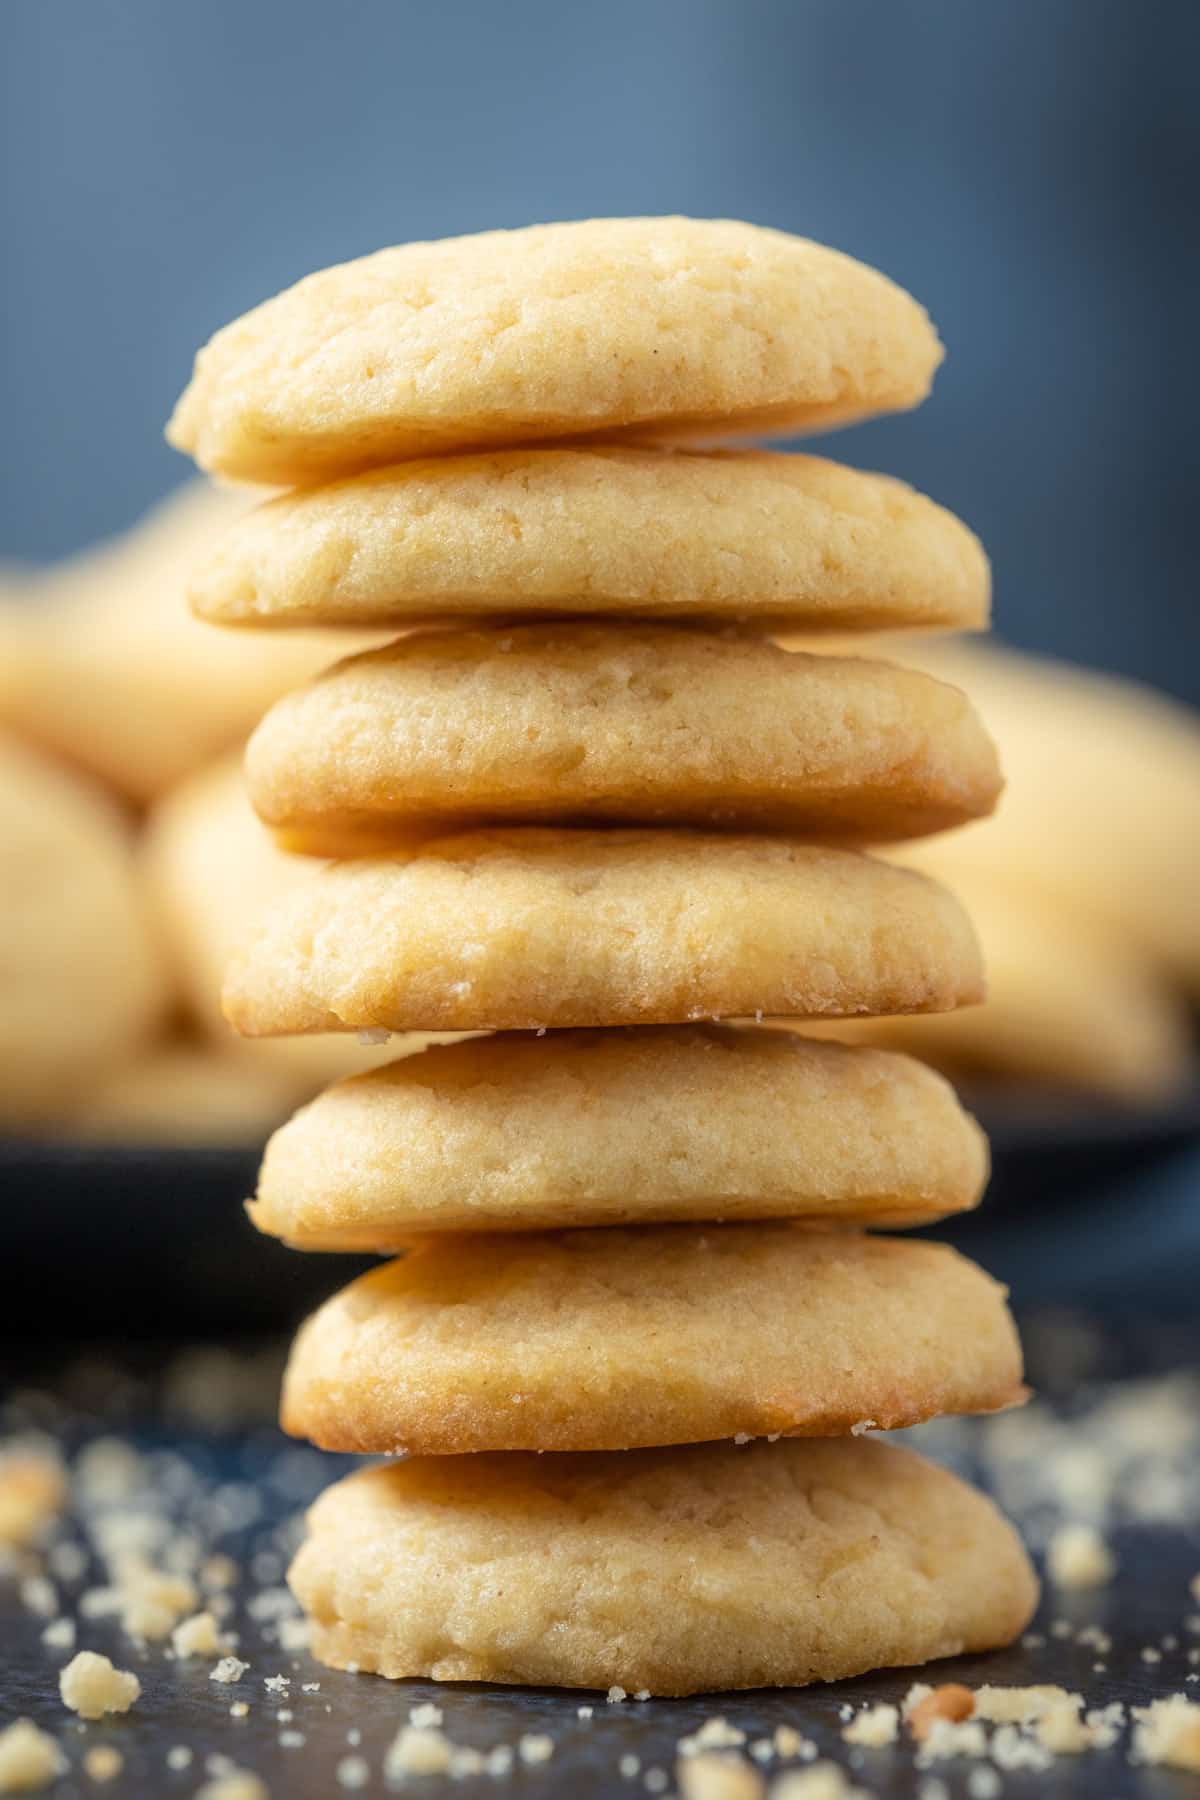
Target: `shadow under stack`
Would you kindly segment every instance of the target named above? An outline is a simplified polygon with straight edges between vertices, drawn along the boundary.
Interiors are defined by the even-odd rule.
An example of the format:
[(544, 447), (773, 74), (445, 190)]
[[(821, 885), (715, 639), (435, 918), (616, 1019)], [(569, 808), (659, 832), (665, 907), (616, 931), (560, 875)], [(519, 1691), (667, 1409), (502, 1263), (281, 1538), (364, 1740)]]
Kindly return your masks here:
[(322, 1661), (384, 1674), (672, 1694), (830, 1679), (1008, 1643), (1028, 1622), (1037, 1590), (1024, 1550), (988, 1501), (943, 1470), (868, 1434), (1022, 1400), (1020, 1349), (1001, 1288), (946, 1246), (881, 1234), (975, 1206), (986, 1180), (987, 1145), (942, 1078), (907, 1056), (804, 1037), (803, 1021), (943, 1011), (983, 996), (972, 926), (944, 888), (859, 848), (918, 837), (988, 813), (1001, 786), (994, 750), (964, 694), (926, 675), (875, 660), (784, 652), (770, 636), (986, 625), (988, 563), (967, 527), (899, 482), (805, 456), (684, 446), (759, 433), (792, 434), (919, 403), (942, 353), (923, 309), (883, 276), (825, 247), (745, 224), (667, 219), (597, 221), (400, 247), (312, 276), (221, 332), (201, 354), (169, 434), (208, 471), (290, 489), (233, 524), (191, 584), (195, 609), (226, 628), (387, 625), (397, 641), (339, 664), (270, 711), (247, 751), (250, 798), (285, 846), (337, 860), (277, 906), (228, 972), (225, 1011), (242, 1034), (477, 1032), (339, 1082), (275, 1134), (262, 1168), (253, 1222), (299, 1249), (395, 1254), (328, 1302), (300, 1331), (284, 1383), (284, 1428), (327, 1448), (401, 1458), (354, 1473), (319, 1499), (291, 1574)]

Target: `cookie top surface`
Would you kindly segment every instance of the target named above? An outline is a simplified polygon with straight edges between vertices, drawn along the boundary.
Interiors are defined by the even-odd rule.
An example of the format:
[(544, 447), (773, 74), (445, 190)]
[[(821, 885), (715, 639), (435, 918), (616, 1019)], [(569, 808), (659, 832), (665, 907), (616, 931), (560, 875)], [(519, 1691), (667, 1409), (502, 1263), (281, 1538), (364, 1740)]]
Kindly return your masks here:
[(419, 1459), (361, 1471), (328, 1488), (316, 1503), (288, 1579), (312, 1620), (318, 1659), (392, 1676), (672, 1694), (807, 1683), (996, 1647), (1025, 1629), (1037, 1598), (1037, 1583), (1016, 1535), (988, 1500), (947, 1471), (890, 1444), (844, 1439), (547, 1457), (517, 1455)]
[(338, 665), (274, 706), (247, 747), (246, 772), (251, 801), (289, 847), (327, 855), (382, 848), (415, 832), (433, 835), (492, 823), (666, 823), (718, 829), (788, 831), (827, 839), (878, 842), (944, 830), (990, 811), (1001, 786), (996, 751), (963, 692), (924, 674), (869, 660), (789, 653), (768, 642), (673, 626), (562, 623), (416, 635)]
[(401, 1259), (371, 1271), (327, 1302), (300, 1330), (285, 1377), (281, 1418), (286, 1430), (328, 1449), (376, 1453), (452, 1454), (493, 1450), (592, 1450), (772, 1435), (823, 1436), (902, 1427), (945, 1412), (993, 1411), (1022, 1399), (1020, 1348), (1001, 1288), (970, 1262), (937, 1243), (759, 1224), (424, 1238)]
[(105, 794), (20, 743), (0, 736), (0, 1068), (0, 1122), (19, 1128), (68, 1110), (84, 1084), (143, 1045), (169, 1004), (167, 978), (148, 919), (127, 824)]
[(531, 617), (548, 613), (714, 619), (774, 630), (836, 631), (924, 626), (969, 629), (987, 625), (990, 600), (989, 563), (975, 535), (953, 515), (899, 481), (813, 457), (747, 450), (686, 451), (609, 445), (586, 448), (530, 448), (414, 461), (281, 496), (231, 522), (193, 572), (188, 593), (197, 613), (218, 623), (260, 625), (445, 623), (461, 616)]
[(916, 405), (925, 397), (943, 352), (924, 309), (885, 276), (836, 251), (774, 230), (732, 221), (636, 218), (590, 220), (403, 245), (314, 273), (218, 332), (201, 353), (168, 427), (169, 440), (211, 472), (289, 486), (409, 456), (617, 430), (714, 435), (811, 430)]
[(790, 840), (644, 831), (558, 831), (528, 827), (441, 839), (411, 857), (367, 858), (334, 864), (279, 901), (232, 959), (223, 994), (226, 1017), (248, 1036), (367, 1029), (455, 1031), (665, 1023), (752, 1015), (835, 1016), (868, 1012), (943, 1010), (981, 997), (979, 949), (967, 917), (947, 890), (920, 876), (859, 854)]
[(875, 1224), (920, 1223), (976, 1204), (987, 1172), (986, 1142), (943, 1079), (916, 1061), (878, 1051), (815, 1043), (798, 1035), (709, 1027), (666, 1027), (627, 1032), (514, 1033), (441, 1047), (335, 1085), (277, 1132), (267, 1148), (251, 1213), (255, 1225), (301, 1249), (395, 1251), (421, 1231), (504, 1230), (732, 1218), (798, 1217)]

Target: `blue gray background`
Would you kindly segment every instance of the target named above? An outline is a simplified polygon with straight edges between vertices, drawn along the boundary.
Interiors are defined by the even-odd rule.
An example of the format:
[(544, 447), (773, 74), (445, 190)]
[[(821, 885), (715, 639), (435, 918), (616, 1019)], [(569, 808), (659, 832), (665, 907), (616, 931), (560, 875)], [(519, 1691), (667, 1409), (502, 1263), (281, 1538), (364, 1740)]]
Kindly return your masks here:
[(484, 0), (203, 0), (5, 0), (0, 8), (3, 304), (0, 344), (0, 557), (50, 558), (121, 526), (186, 473), (160, 435), (195, 348), (218, 325), (312, 268), (406, 238), (591, 214), (672, 211), (747, 217), (822, 238), (878, 264), (918, 293), (938, 322), (950, 352), (932, 402), (919, 413), (838, 435), (835, 455), (904, 475), (959, 511), (981, 531), (997, 565), (999, 626), (1012, 640), (1136, 673), (1200, 701), (1200, 626), (1194, 597), (1197, 92), (1200, 5), (1184, 0)]

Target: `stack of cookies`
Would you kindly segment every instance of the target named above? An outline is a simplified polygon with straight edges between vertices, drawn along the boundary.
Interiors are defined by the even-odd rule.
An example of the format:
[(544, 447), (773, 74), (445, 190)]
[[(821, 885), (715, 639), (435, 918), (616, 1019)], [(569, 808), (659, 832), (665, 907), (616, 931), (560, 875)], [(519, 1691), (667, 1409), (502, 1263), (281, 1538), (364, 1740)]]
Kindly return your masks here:
[(925, 312), (878, 273), (818, 245), (738, 223), (599, 221), (401, 247), (314, 275), (221, 332), (201, 354), (169, 434), (211, 471), (291, 489), (233, 525), (191, 589), (199, 613), (226, 626), (391, 625), (406, 636), (341, 664), (267, 714), (247, 754), (251, 799), (286, 846), (341, 859), (281, 900), (229, 970), (224, 1006), (243, 1034), (487, 1032), (339, 1082), (277, 1134), (265, 1155), (253, 1221), (297, 1248), (398, 1254), (335, 1297), (301, 1330), (285, 1380), (284, 1426), (328, 1448), (403, 1457), (343, 1480), (317, 1504), (291, 1577), (328, 1664), (410, 1676), (679, 1693), (827, 1679), (1006, 1643), (1026, 1624), (1036, 1587), (1018, 1540), (982, 1495), (869, 1432), (1021, 1400), (1020, 1350), (1001, 1288), (946, 1247), (865, 1231), (921, 1223), (975, 1205), (986, 1176), (986, 1144), (942, 1079), (905, 1056), (759, 1028), (769, 1022), (942, 1011), (981, 997), (982, 973), (972, 928), (948, 891), (857, 848), (936, 831), (990, 811), (1000, 785), (993, 748), (964, 695), (928, 676), (871, 660), (786, 653), (767, 634), (985, 623), (988, 565), (967, 528), (901, 483), (803, 456), (681, 448), (679, 440), (815, 428), (920, 402), (941, 354)]

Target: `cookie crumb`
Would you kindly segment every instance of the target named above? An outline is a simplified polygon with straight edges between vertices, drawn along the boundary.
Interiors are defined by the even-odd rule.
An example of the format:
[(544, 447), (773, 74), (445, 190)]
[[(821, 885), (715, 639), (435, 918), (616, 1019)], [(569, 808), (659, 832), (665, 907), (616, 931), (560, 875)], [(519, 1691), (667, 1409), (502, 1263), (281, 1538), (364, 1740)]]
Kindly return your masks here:
[(905, 1703), (904, 1716), (911, 1735), (919, 1742), (924, 1742), (938, 1720), (959, 1724), (971, 1717), (975, 1709), (975, 1696), (970, 1688), (960, 1684), (948, 1683), (934, 1688), (926, 1688), (914, 1702), (913, 1696), (922, 1684), (915, 1684)]
[(12, 1548), (25, 1548), (35, 1543), (62, 1511), (66, 1496), (66, 1484), (62, 1466), (54, 1456), (39, 1450), (16, 1447), (0, 1453), (0, 1545)]
[(198, 1790), (193, 1800), (270, 1800), (269, 1791), (259, 1777), (249, 1771), (231, 1767)]
[(97, 1745), (89, 1750), (83, 1758), (83, 1769), (91, 1780), (100, 1783), (105, 1783), (115, 1778), (121, 1771), (124, 1765), (124, 1758), (119, 1750), (110, 1745)]
[(1155, 1701), (1146, 1707), (1133, 1709), (1134, 1726), (1132, 1755), (1136, 1762), (1173, 1768), (1191, 1772), (1200, 1772), (1200, 1705), (1178, 1692), (1167, 1698)]
[(1116, 1573), (1116, 1560), (1110, 1548), (1092, 1525), (1077, 1523), (1063, 1526), (1052, 1536), (1047, 1553), (1047, 1572), (1055, 1587), (1067, 1589), (1083, 1589), (1107, 1585)]
[(67, 1764), (55, 1738), (41, 1730), (29, 1719), (21, 1718), (0, 1732), (0, 1794), (39, 1792), (66, 1771)]
[[(880, 1704), (858, 1713), (851, 1722), (842, 1729), (841, 1737), (846, 1743), (867, 1748), (881, 1748), (896, 1742), (900, 1716), (898, 1707), (890, 1704)], [(914, 1735), (920, 1735), (913, 1725)]]
[(442, 1774), (450, 1767), (451, 1748), (445, 1736), (438, 1730), (408, 1725), (402, 1728), (387, 1751), (384, 1764), (385, 1774), (390, 1777), (401, 1777), (407, 1774)]
[(681, 1800), (759, 1800), (765, 1791), (765, 1783), (761, 1775), (747, 1763), (709, 1752), (692, 1757), (680, 1759), (675, 1769)]
[(209, 1673), (208, 1680), (221, 1684), (235, 1684), (250, 1667), (250, 1663), (231, 1654), (221, 1658)]
[(108, 1657), (89, 1651), (81, 1651), (60, 1672), (59, 1687), (64, 1704), (86, 1720), (95, 1720), (109, 1713), (126, 1713), (140, 1696), (141, 1686), (137, 1676), (131, 1672), (117, 1670)]
[(211, 1611), (202, 1611), (185, 1619), (173, 1629), (171, 1636), (173, 1649), (177, 1657), (185, 1659), (195, 1656), (223, 1655), (230, 1647), (220, 1634), (215, 1616)]

